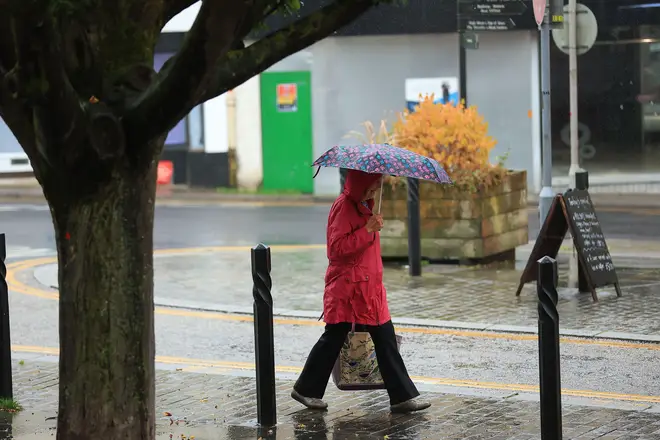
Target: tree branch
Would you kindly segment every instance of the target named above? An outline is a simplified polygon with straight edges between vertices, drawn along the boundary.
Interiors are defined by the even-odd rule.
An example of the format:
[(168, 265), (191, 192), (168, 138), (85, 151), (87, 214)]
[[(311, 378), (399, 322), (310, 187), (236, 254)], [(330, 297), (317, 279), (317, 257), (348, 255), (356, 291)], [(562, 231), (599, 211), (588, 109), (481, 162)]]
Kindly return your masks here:
[[(6, 74), (5, 83), (14, 100), (20, 101), (34, 109), (35, 128), (38, 136), (36, 144), (44, 158), (49, 161), (59, 154), (62, 146), (72, 137), (79, 134), (86, 125), (81, 121), (85, 116), (79, 97), (70, 83), (62, 61), (61, 44), (58, 34), (55, 30), (52, 17), (48, 17), (48, 8), (37, 2), (34, 8), (18, 7), (13, 12), (13, 25), (16, 56), (16, 65)], [(46, 144), (55, 148), (45, 148)]]
[(187, 34), (181, 49), (161, 70), (157, 78), (140, 98), (127, 109), (123, 119), (127, 135), (140, 144), (145, 144), (174, 127), (199, 101), (213, 81), (214, 66), (219, 58), (230, 49), (250, 9), (250, 0), (233, 0), (229, 1), (203, 0), (200, 10), (191, 29)]
[(219, 67), (214, 85), (202, 98), (200, 102), (206, 101), (222, 94), (238, 86), (283, 59), (325, 38), (337, 30), (349, 24), (373, 6), (381, 2), (381, 0), (337, 0), (331, 4), (265, 37), (244, 49), (231, 51), (219, 60)]

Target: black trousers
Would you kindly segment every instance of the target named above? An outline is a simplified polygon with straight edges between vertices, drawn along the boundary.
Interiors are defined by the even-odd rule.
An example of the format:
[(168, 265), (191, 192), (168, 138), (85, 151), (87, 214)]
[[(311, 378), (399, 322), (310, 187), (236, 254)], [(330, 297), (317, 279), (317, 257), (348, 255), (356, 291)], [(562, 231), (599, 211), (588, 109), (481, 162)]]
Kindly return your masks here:
[[(325, 331), (311, 351), (301, 374), (293, 388), (304, 397), (315, 398), (322, 398), (325, 392), (334, 365), (340, 353), (343, 344), (352, 327), (350, 323), (326, 324)], [(394, 405), (408, 400), (417, 397), (419, 393), (409, 376), (401, 356), (397, 349), (394, 327), (391, 320), (379, 326), (356, 326), (356, 331), (368, 331), (374, 343), (378, 363), (383, 380), (390, 398), (390, 404)]]

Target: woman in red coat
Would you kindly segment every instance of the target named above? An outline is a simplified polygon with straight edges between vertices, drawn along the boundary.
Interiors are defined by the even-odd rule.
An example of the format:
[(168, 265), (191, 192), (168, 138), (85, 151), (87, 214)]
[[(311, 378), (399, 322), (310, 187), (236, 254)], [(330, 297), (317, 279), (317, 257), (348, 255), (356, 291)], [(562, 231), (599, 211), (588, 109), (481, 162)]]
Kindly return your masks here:
[(383, 225), (382, 216), (373, 214), (374, 196), (381, 185), (382, 175), (372, 174), (351, 170), (347, 174), (343, 193), (337, 198), (330, 211), (327, 230), (327, 253), (329, 264), (325, 277), (324, 312), (325, 331), (310, 353), (304, 368), (291, 394), (294, 399), (311, 409), (326, 409), (327, 405), (322, 399), (333, 368), (345, 340), (354, 323), (357, 331), (368, 331), (372, 337), (381, 374), (390, 398), (391, 411), (401, 413), (427, 409), (431, 403), (415, 400), (419, 393), (410, 378), (398, 350), (394, 331), (389, 312), (383, 278), (379, 233)]

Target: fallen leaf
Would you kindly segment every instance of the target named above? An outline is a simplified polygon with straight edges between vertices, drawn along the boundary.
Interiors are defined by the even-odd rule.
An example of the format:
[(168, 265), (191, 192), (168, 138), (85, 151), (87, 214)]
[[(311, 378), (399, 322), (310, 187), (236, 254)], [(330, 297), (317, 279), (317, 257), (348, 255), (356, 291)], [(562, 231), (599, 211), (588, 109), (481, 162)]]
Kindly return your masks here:
[(164, 412), (164, 416), (169, 417), (170, 417), (173, 415), (169, 412)]

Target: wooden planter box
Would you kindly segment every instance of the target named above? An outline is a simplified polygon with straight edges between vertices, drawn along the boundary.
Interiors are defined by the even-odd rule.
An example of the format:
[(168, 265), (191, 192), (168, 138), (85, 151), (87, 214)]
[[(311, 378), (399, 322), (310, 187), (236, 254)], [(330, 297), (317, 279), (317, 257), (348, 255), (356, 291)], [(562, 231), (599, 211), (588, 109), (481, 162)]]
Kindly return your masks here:
[[(525, 171), (512, 171), (500, 185), (478, 193), (464, 192), (452, 187), (421, 181), (420, 186), (421, 244), (423, 257), (432, 260), (481, 260), (502, 254), (511, 256), (516, 247), (528, 243), (527, 180)], [(408, 255), (407, 189), (405, 185), (392, 186), (386, 183), (383, 189), (382, 213), (384, 220), (384, 227), (381, 233), (382, 254), (384, 258), (402, 258)]]

